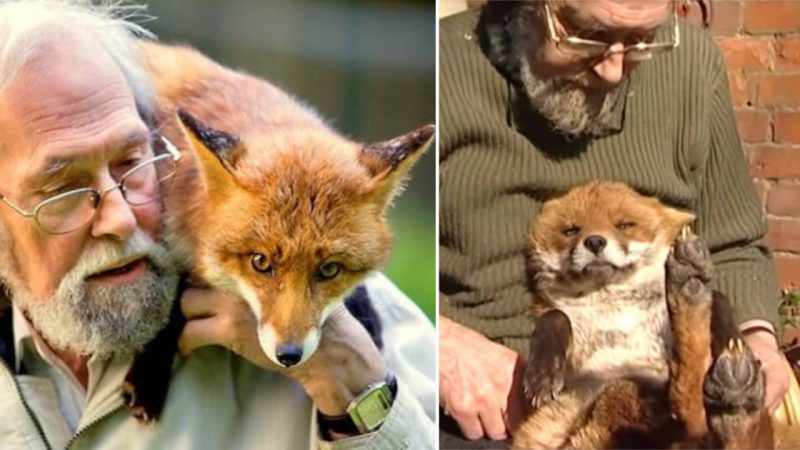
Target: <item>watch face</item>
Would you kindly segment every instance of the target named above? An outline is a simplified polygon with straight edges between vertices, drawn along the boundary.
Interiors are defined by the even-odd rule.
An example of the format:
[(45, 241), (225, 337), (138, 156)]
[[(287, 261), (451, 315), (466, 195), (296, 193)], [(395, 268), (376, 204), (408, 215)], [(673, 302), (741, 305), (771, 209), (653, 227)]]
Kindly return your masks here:
[(382, 424), (389, 412), (392, 404), (389, 390), (387, 386), (383, 386), (370, 392), (353, 408), (350, 414), (357, 426), (367, 431), (372, 431)]

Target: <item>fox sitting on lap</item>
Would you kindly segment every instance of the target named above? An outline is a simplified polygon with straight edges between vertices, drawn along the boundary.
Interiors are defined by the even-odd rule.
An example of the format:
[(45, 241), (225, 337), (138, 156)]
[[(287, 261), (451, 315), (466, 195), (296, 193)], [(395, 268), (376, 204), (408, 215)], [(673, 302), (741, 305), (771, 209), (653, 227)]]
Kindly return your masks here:
[(686, 230), (694, 215), (666, 206), (654, 198), (641, 195), (620, 182), (592, 182), (545, 203), (532, 232), (530, 269), (535, 297), (536, 328), (533, 334), (524, 382), (525, 391), (534, 411), (514, 433), (513, 447), (520, 449), (543, 448), (784, 448), (800, 444), (793, 430), (774, 424), (764, 406), (765, 384), (759, 363), (741, 339), (728, 299), (710, 288), (713, 268), (707, 246)]

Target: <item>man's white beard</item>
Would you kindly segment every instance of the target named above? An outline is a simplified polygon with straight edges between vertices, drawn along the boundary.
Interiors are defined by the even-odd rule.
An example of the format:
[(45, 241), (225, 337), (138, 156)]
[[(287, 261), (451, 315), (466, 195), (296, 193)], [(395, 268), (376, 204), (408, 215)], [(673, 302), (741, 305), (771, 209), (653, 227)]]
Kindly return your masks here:
[(523, 84), (532, 108), (549, 121), (554, 129), (568, 136), (599, 135), (611, 128), (614, 106), (622, 94), (622, 89), (618, 86), (606, 92), (599, 92), (595, 95), (586, 95), (593, 90), (592, 74), (587, 72), (574, 75), (543, 78), (535, 74), (531, 67), (529, 58), (522, 57), (520, 71)]
[[(119, 243), (107, 240), (84, 252), (75, 267), (65, 275), (51, 298), (42, 298), (34, 296), (11, 267), (16, 264), (0, 264), (0, 275), (10, 291), (13, 303), (23, 311), (41, 336), (52, 348), (107, 358), (112, 354), (128, 356), (140, 351), (168, 322), (179, 279), (172, 256), (163, 246), (157, 244), (142, 231), (138, 230), (126, 243)], [(137, 281), (123, 284), (109, 285), (97, 283), (87, 283), (86, 278), (104, 268), (131, 257), (145, 257), (146, 271)], [(12, 257), (9, 242), (2, 245), (6, 258)]]

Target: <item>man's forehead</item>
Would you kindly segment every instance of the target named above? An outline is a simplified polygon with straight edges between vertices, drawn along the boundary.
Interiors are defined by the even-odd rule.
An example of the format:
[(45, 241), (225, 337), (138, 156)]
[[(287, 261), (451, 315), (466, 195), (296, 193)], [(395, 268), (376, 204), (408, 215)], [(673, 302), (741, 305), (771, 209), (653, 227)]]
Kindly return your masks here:
[(25, 106), (34, 103), (33, 107), (40, 106), (58, 107), (64, 104), (69, 105), (79, 103), (83, 100), (88, 100), (95, 95), (102, 95), (102, 89), (109, 88), (124, 91), (129, 91), (124, 75), (111, 56), (97, 43), (78, 34), (65, 36), (61, 46), (56, 42), (47, 41), (39, 43), (28, 59), (20, 68), (14, 81), (9, 87), (9, 95), (17, 93), (31, 99), (27, 102), (16, 102), (17, 106), (24, 111)]
[(578, 28), (592, 30), (597, 29), (601, 30), (608, 29), (651, 30), (656, 28), (670, 17), (672, 2), (667, 0), (561, 0), (556, 2), (559, 6), (559, 15), (567, 19), (573, 25)]
[(96, 152), (112, 151), (129, 145), (131, 140), (140, 141), (148, 129), (138, 115), (132, 92), (122, 71), (107, 52), (98, 44), (80, 33), (63, 33), (44, 36), (0, 99), (0, 124), (6, 156), (11, 156), (19, 162), (24, 159), (24, 167), (17, 167), (22, 171), (38, 171), (54, 168), (73, 158), (85, 158)]

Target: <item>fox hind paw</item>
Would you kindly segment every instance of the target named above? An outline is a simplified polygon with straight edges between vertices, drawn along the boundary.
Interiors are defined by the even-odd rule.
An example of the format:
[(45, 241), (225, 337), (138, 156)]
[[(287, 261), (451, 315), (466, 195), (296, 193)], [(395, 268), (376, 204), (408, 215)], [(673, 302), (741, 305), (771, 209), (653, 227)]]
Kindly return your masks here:
[(704, 396), (706, 407), (710, 412), (715, 411), (730, 413), (740, 411), (752, 412), (763, 408), (765, 391), (764, 379), (760, 364), (746, 344), (741, 338), (734, 338), (729, 340), (727, 346), (714, 362), (708, 373), (704, 386)]

